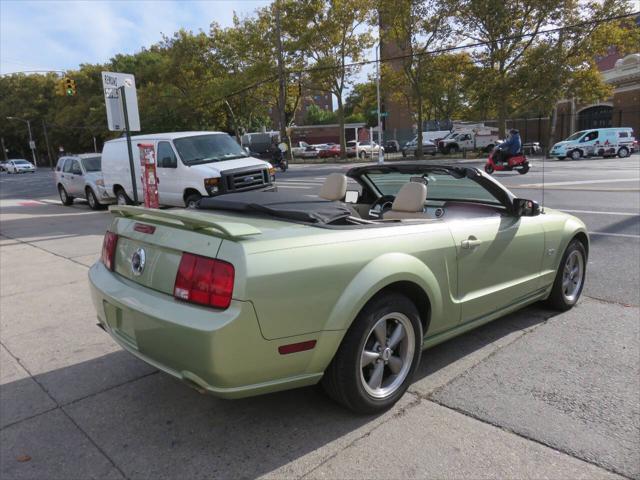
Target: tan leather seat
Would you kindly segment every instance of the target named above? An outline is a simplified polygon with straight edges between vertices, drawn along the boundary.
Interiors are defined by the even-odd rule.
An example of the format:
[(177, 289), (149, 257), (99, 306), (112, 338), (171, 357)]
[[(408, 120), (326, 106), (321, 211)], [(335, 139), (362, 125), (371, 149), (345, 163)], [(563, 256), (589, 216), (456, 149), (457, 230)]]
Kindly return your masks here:
[(383, 219), (424, 219), (428, 217), (424, 211), (424, 206), (427, 195), (427, 188), (425, 184), (416, 182), (410, 182), (402, 186), (397, 194), (392, 205), (392, 209), (383, 215)]
[(320, 190), (319, 196), (324, 199), (332, 201), (341, 201), (345, 198), (347, 187), (347, 179), (346, 175), (338, 173), (331, 173), (326, 179)]

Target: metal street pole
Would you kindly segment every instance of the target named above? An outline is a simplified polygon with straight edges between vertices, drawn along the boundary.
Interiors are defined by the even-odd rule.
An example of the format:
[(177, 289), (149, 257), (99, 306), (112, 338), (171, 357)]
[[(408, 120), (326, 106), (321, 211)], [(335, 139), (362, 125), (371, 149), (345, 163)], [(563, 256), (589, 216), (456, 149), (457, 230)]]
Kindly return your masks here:
[(97, 137), (93, 136), (93, 140), (94, 150), (95, 153), (98, 153), (97, 148), (96, 138)]
[(380, 78), (378, 52), (380, 48), (380, 41), (379, 39), (376, 49), (376, 82), (377, 104), (377, 116), (378, 138), (378, 164), (384, 164), (384, 153), (382, 147), (382, 133), (381, 112), (380, 89)]
[(32, 151), (32, 155), (35, 167), (36, 166), (37, 168), (37, 160), (35, 150), (35, 143), (33, 140), (32, 134), (30, 126), (30, 120), (26, 120), (27, 125), (29, 134), (29, 145)]
[(30, 120), (24, 119), (17, 117), (9, 116), (5, 118), (8, 120), (18, 120), (23, 122), (27, 124), (29, 137), (29, 146), (32, 152), (32, 153), (34, 164), (37, 168), (37, 160), (35, 150), (35, 143), (33, 140), (32, 134), (30, 126)]
[(123, 85), (118, 89), (120, 90), (123, 108), (123, 113), (125, 124), (125, 130), (127, 142), (129, 161), (131, 176), (133, 195), (133, 200), (135, 205), (139, 204), (136, 179), (135, 168), (131, 143), (131, 139), (129, 121), (127, 108), (126, 101), (125, 86)]

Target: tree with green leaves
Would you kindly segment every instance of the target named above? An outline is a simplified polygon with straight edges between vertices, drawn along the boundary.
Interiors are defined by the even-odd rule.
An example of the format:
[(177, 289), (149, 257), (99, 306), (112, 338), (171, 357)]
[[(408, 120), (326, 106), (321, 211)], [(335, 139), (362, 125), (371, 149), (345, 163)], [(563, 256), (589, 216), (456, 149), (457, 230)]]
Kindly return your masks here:
[(345, 157), (346, 151), (344, 124), (345, 126), (344, 97), (345, 91), (353, 82), (354, 77), (359, 70), (358, 66), (347, 67), (347, 63), (356, 63), (362, 61), (366, 52), (374, 43), (373, 37), (366, 25), (372, 22), (376, 4), (375, 0), (305, 0), (304, 4), (310, 8), (313, 13), (305, 36), (311, 59), (309, 71), (309, 89), (328, 92), (335, 96), (337, 101), (337, 116), (340, 132), (341, 155)]
[[(391, 77), (391, 81), (399, 86), (403, 83), (406, 85), (406, 95), (415, 113), (417, 126), (417, 157), (422, 156), (422, 128), (427, 100), (427, 93), (433, 89), (428, 80), (435, 80), (436, 58), (430, 51), (447, 47), (455, 41), (453, 24), (454, 4), (448, 0), (399, 0), (395, 2), (384, 3), (380, 6), (383, 23), (383, 41), (395, 42), (403, 56), (400, 60), (402, 68), (391, 74), (392, 69), (387, 68), (387, 78)], [(397, 75), (400, 70), (404, 76), (403, 80)]]

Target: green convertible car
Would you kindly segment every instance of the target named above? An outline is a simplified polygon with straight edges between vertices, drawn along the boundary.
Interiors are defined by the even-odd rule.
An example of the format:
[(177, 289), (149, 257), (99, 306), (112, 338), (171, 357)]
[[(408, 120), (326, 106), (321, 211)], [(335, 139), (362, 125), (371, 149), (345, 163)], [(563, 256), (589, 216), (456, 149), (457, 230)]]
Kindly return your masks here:
[[(517, 197), (492, 178), (475, 168), (439, 167), (414, 162), (352, 168), (346, 175), (330, 174), (317, 198), (278, 192), (247, 192), (202, 199), (195, 210), (154, 210), (128, 206), (112, 206), (113, 221), (105, 236), (102, 257), (89, 271), (92, 294), (100, 326), (131, 354), (203, 391), (228, 399), (321, 383), (330, 396), (356, 412), (372, 413), (389, 407), (401, 397), (409, 385), (423, 350), (541, 299), (560, 310), (571, 308), (578, 300), (584, 284), (589, 242), (584, 223), (574, 217)], [(358, 186), (347, 192), (349, 176)]]

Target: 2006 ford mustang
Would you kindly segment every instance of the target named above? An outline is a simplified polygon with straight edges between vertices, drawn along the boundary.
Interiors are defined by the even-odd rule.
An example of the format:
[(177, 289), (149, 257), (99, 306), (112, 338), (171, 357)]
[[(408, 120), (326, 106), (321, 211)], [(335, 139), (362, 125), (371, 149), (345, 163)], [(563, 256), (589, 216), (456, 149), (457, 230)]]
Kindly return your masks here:
[[(359, 167), (328, 177), (317, 199), (278, 192), (248, 192), (203, 199), (196, 210), (153, 210), (128, 206), (112, 206), (113, 222), (105, 236), (101, 260), (91, 267), (89, 278), (100, 324), (121, 346), (157, 368), (216, 396), (235, 398), (320, 383), (331, 397), (357, 412), (376, 412), (388, 407), (404, 395), (423, 350), (536, 301), (545, 300), (554, 308), (565, 310), (575, 305), (583, 289), (589, 244), (584, 224), (574, 217), (516, 197), (496, 181), (476, 168), (440, 167), (411, 163)], [(347, 192), (348, 177), (356, 181), (358, 188)]]

